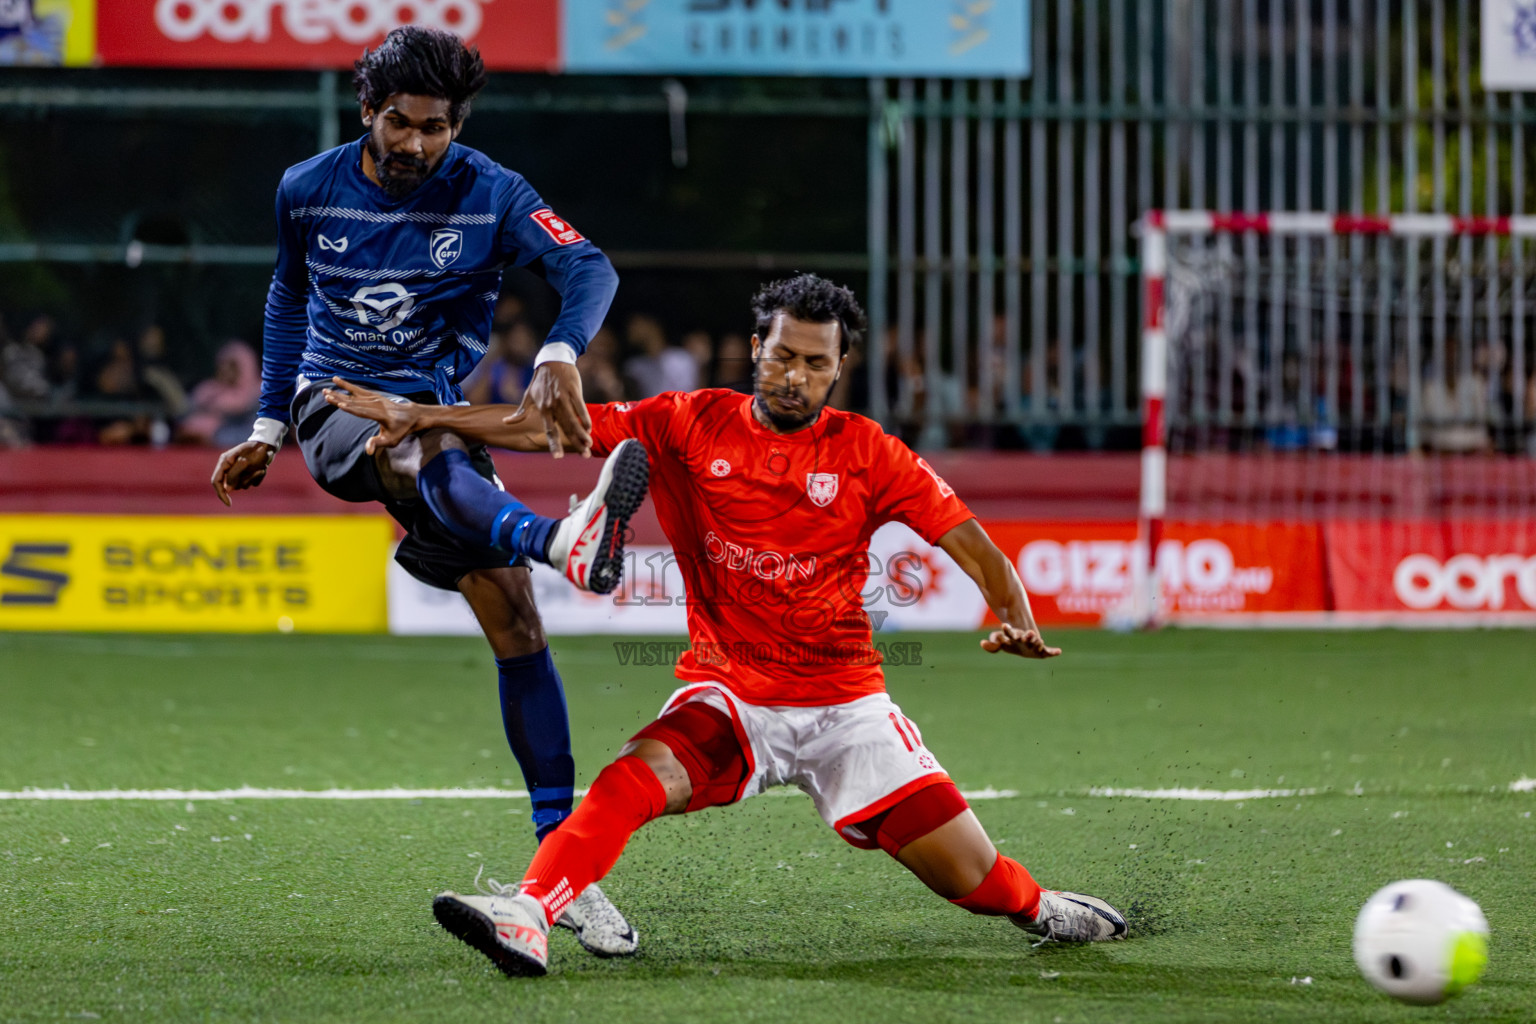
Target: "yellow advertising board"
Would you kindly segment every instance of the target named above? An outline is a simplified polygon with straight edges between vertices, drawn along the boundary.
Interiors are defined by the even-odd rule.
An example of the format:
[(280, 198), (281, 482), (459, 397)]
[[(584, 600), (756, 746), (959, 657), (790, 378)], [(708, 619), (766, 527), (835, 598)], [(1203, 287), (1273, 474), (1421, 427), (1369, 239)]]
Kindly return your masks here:
[(97, 47), (96, 30), (97, 0), (4, 0), (0, 5), (0, 66), (89, 66), (95, 61)]
[(383, 632), (387, 627), (386, 565), (394, 538), (393, 521), (381, 516), (158, 516), (0, 515), (0, 629), (35, 630)]

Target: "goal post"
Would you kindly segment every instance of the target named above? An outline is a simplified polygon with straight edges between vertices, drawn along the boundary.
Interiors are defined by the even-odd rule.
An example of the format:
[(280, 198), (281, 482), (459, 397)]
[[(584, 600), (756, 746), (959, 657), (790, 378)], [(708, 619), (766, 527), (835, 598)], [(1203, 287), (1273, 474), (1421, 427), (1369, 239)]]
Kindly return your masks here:
[[(1142, 284), (1140, 505), (1130, 600), (1118, 613), (1119, 624), (1231, 621), (1240, 610), (1298, 623), (1456, 620), (1536, 622), (1536, 379), (1536, 250), (1536, 216), (1387, 215), (1151, 210), (1138, 222)], [(1286, 527), (1303, 549), (1316, 534), (1317, 557), (1305, 600), (1219, 598), (1188, 588), (1240, 570), (1240, 555), (1215, 553), (1217, 568), (1179, 561), (1195, 542), (1190, 525), (1223, 524), (1264, 546)]]

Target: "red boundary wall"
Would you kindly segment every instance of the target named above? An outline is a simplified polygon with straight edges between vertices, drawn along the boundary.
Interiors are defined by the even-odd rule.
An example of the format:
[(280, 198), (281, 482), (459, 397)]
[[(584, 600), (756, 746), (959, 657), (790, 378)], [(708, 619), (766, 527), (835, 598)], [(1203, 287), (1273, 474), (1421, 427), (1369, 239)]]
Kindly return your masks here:
[[(0, 452), (0, 512), (25, 513), (219, 514), (224, 511), (208, 483), (219, 453), (210, 450), (173, 448), (163, 450), (59, 447)], [(936, 453), (929, 462), (954, 486), (980, 518), (988, 520), (1047, 519), (1061, 520), (1134, 521), (1139, 476), (1134, 456), (1106, 455), (1031, 456), (1007, 453), (958, 453)], [(598, 461), (497, 452), (494, 457), (504, 484), (537, 511), (550, 515), (564, 514), (571, 493), (585, 493), (596, 479)], [(378, 514), (377, 506), (348, 504), (325, 494), (310, 477), (296, 449), (281, 452), (261, 487), (235, 494), (233, 511), (245, 514)], [(666, 543), (648, 502), (635, 522), (637, 543)]]
[[(1169, 475), (1177, 501), (1204, 511), (1203, 522), (1172, 522), (1158, 554), (1165, 611), (1176, 617), (1332, 612), (1393, 614), (1403, 618), (1536, 613), (1536, 461), (1493, 457), (1478, 459), (1304, 457), (1254, 460), (1211, 456), (1176, 461)], [(1093, 623), (1122, 604), (1133, 574), (1138, 475), (1137, 455), (937, 453), (930, 461), (967, 501), (1021, 571), (1043, 623)], [(208, 483), (218, 453), (201, 449), (40, 448), (0, 453), (0, 513), (225, 514)], [(379, 514), (376, 505), (341, 503), (312, 482), (297, 451), (281, 453), (262, 487), (235, 495), (234, 514)], [(596, 460), (497, 453), (497, 467), (508, 488), (545, 514), (563, 515), (570, 494), (586, 492), (599, 470)], [(649, 502), (635, 521), (637, 544), (666, 544)], [(1253, 521), (1255, 509), (1268, 510), (1271, 521)]]

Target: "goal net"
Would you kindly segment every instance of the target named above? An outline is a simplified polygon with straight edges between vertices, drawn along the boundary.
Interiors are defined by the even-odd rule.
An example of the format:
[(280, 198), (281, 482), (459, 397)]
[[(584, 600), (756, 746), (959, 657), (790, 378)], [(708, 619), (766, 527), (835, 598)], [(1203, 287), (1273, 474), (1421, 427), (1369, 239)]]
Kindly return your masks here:
[(1229, 214), (1149, 212), (1141, 223), (1144, 301), (1141, 568), (1132, 605), (1118, 613), (1136, 623), (1267, 618), (1276, 622), (1536, 623), (1536, 272), (1536, 217), (1460, 218), (1436, 215), (1358, 217), (1308, 213)]

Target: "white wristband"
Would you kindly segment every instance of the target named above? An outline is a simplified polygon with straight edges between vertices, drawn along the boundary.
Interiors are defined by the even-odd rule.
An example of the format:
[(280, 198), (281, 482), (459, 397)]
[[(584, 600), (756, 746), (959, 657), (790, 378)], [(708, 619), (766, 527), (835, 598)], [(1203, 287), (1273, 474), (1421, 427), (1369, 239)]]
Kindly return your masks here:
[(272, 418), (264, 417), (258, 417), (254, 423), (249, 440), (262, 442), (272, 447), (275, 453), (281, 446), (284, 438), (289, 428), (286, 424)]
[(568, 343), (556, 341), (544, 344), (536, 357), (534, 365), (535, 368), (547, 362), (557, 362), (575, 365), (577, 358), (577, 354), (573, 346)]

